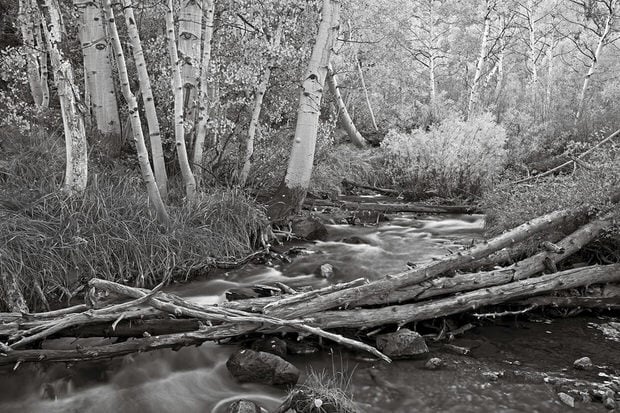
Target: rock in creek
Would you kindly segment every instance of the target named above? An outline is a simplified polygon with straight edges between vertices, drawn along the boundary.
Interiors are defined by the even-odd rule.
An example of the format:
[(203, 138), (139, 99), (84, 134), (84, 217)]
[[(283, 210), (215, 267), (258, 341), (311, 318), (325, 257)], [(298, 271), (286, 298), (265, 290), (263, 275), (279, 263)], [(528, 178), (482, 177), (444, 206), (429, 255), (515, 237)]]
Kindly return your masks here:
[(330, 278), (334, 275), (334, 269), (332, 265), (327, 263), (322, 265), (321, 265), (319, 269), (319, 275), (323, 278), (329, 279)]
[(293, 385), (297, 383), (300, 373), (298, 369), (290, 363), (276, 355), (260, 351), (246, 349), (235, 352), (229, 359), (226, 364), (229, 371), (239, 382), (247, 382), (260, 383), (274, 385)]
[(376, 339), (377, 348), (386, 355), (393, 358), (416, 358), (425, 357), (429, 351), (424, 339), (421, 335), (416, 332), (404, 328), (396, 332), (379, 335)]
[(287, 343), (283, 340), (276, 337), (267, 338), (259, 339), (253, 342), (251, 346), (252, 350), (264, 352), (274, 354), (281, 357), (285, 357), (287, 353)]
[(298, 237), (307, 240), (322, 240), (326, 239), (327, 235), (327, 230), (324, 224), (314, 217), (311, 216), (297, 217), (292, 223), (292, 232)]
[(558, 396), (563, 403), (568, 406), (572, 408), (576, 407), (575, 406), (575, 402), (573, 397), (565, 393), (561, 393), (563, 392), (559, 393), (558, 392)]
[(431, 358), (426, 362), (425, 367), (426, 369), (431, 370), (437, 370), (442, 368), (445, 367), (445, 363), (442, 359), (438, 358)]
[(591, 370), (594, 366), (590, 358), (588, 357), (582, 357), (581, 359), (575, 360), (573, 365), (575, 369), (584, 370)]
[(227, 409), (227, 413), (261, 413), (262, 410), (261, 407), (252, 401), (241, 399), (243, 400), (238, 400), (230, 404)]

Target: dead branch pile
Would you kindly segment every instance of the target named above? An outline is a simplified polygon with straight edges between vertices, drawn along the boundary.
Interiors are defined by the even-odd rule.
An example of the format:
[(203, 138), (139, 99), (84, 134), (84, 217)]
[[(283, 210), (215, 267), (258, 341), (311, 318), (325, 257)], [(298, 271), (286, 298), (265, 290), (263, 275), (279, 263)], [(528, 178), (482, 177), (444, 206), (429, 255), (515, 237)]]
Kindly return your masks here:
[[(269, 297), (234, 300), (217, 305), (199, 305), (162, 291), (163, 283), (152, 290), (135, 288), (100, 279), (90, 279), (86, 304), (46, 313), (0, 313), (0, 365), (39, 361), (72, 361), (101, 359), (130, 353), (200, 344), (205, 341), (214, 341), (237, 338), (253, 333), (268, 334), (295, 332), (301, 335), (315, 335), (351, 348), (368, 352), (384, 360), (390, 359), (364, 341), (365, 334), (379, 326), (401, 326), (417, 321), (437, 318), (503, 304), (522, 307), (557, 306), (618, 309), (618, 288), (611, 289), (615, 294), (603, 296), (557, 296), (558, 291), (603, 284), (620, 283), (620, 264), (596, 265), (557, 271), (557, 264), (578, 251), (613, 225), (613, 214), (609, 213), (591, 221), (555, 244), (543, 243), (539, 252), (516, 263), (489, 271), (459, 274), (459, 269), (515, 246), (532, 236), (568, 224), (585, 213), (579, 209), (556, 211), (534, 219), (498, 236), (414, 269), (369, 282), (361, 279), (316, 290), (299, 292), (278, 282)], [(39, 345), (42, 341), (63, 336), (80, 337), (110, 337), (109, 344), (83, 348), (79, 346), (63, 350), (41, 349)], [(101, 304), (100, 296), (116, 297), (114, 304)], [(355, 335), (356, 339), (348, 338), (342, 331)]]

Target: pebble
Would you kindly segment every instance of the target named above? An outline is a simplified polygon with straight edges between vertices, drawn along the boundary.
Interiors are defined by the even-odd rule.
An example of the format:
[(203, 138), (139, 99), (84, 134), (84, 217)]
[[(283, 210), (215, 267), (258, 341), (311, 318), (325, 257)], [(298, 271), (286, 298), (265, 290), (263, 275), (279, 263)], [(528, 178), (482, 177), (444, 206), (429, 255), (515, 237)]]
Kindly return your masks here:
[(589, 370), (593, 368), (594, 366), (590, 358), (588, 357), (583, 357), (574, 361), (573, 366), (575, 369), (584, 370)]
[(428, 360), (425, 365), (425, 368), (429, 370), (437, 370), (443, 367), (445, 367), (445, 362), (440, 358), (436, 358), (436, 357)]
[(615, 400), (613, 398), (609, 398), (609, 397), (605, 399), (603, 403), (604, 407), (608, 409), (608, 410), (612, 410), (616, 408), (617, 404)]
[(574, 408), (574, 398), (565, 393), (561, 393), (563, 392), (559, 393), (558, 392), (558, 396), (563, 403), (573, 408)]

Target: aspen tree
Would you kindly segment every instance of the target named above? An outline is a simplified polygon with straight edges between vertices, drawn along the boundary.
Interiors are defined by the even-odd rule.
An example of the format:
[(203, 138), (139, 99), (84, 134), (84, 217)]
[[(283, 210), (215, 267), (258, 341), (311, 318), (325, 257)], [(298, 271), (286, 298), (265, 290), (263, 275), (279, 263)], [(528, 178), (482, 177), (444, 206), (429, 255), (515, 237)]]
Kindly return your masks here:
[(149, 134), (149, 139), (151, 146), (151, 150), (153, 161), (153, 167), (158, 188), (162, 198), (166, 201), (168, 192), (167, 187), (167, 177), (159, 124), (156, 112), (152, 90), (141, 41), (138, 30), (131, 0), (122, 0), (122, 3), (126, 25), (139, 81), (140, 87)]
[(171, 63), (172, 77), (171, 81), (174, 98), (174, 114), (175, 146), (188, 201), (194, 201), (196, 194), (196, 182), (190, 166), (185, 141), (184, 109), (183, 100), (183, 88), (181, 74), (181, 61), (179, 58), (176, 45), (173, 10), (173, 1), (169, 0), (165, 18), (168, 49)]
[(86, 136), (84, 124), (84, 109), (80, 99), (80, 93), (74, 81), (73, 68), (65, 53), (66, 44), (62, 40), (63, 30), (59, 4), (57, 0), (39, 0), (38, 2), (43, 18), (44, 25), (46, 29), (46, 40), (54, 73), (54, 79), (60, 103), (64, 128), (66, 152), (66, 167), (63, 191), (70, 195), (81, 194), (85, 190), (87, 183), (88, 165)]
[(214, 4), (214, 0), (203, 0), (203, 6), (205, 22), (202, 43), (203, 41), (200, 68), (200, 75), (198, 99), (199, 103), (198, 112), (198, 122), (196, 130), (196, 136), (192, 155), (197, 187), (200, 183), (200, 179), (201, 173), (198, 172), (202, 164), (203, 155), (209, 117), (209, 84), (208, 80), (211, 52), (211, 43), (213, 35), (213, 24)]
[(97, 130), (102, 136), (104, 145), (108, 148), (113, 156), (118, 156), (120, 152), (120, 145), (121, 129), (110, 56), (101, 5), (98, 0), (74, 0), (74, 5), (79, 15), (79, 34), (83, 56), (85, 79), (90, 101), (90, 107), (94, 116)]
[(161, 196), (149, 161), (149, 157), (145, 142), (139, 113), (138, 102), (130, 87), (126, 63), (116, 24), (113, 10), (111, 6), (111, 0), (104, 0), (104, 6), (105, 14), (109, 24), (109, 32), (118, 68), (122, 92), (129, 108), (132, 133), (136, 146), (137, 154), (142, 176), (147, 188), (147, 192), (152, 206), (155, 212), (158, 222), (166, 226), (169, 224), (169, 217), (165, 206)]
[(330, 56), (339, 27), (340, 2), (336, 0), (323, 0), (319, 28), (308, 65), (302, 83), (297, 120), (294, 138), (286, 174), (278, 192), (272, 201), (268, 213), (270, 219), (275, 220), (283, 219), (293, 210), (298, 210), (305, 198), (310, 182), (313, 165), (322, 95), (327, 75)]

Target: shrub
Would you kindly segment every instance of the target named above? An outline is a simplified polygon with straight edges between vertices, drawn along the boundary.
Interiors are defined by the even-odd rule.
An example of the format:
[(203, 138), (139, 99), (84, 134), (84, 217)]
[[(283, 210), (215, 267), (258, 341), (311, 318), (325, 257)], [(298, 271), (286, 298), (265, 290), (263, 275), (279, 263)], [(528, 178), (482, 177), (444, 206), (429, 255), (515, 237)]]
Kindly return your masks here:
[(465, 121), (454, 115), (449, 116), (440, 124), (430, 126), (427, 130), (417, 129), (408, 134), (390, 131), (381, 145), (384, 151), (386, 174), (392, 178), (393, 183), (422, 198), (430, 192), (445, 197), (463, 196), (467, 197), (480, 195), (493, 181), (501, 171), (506, 161), (506, 152), (504, 148), (506, 133), (502, 126), (496, 124), (488, 113), (481, 116)]

